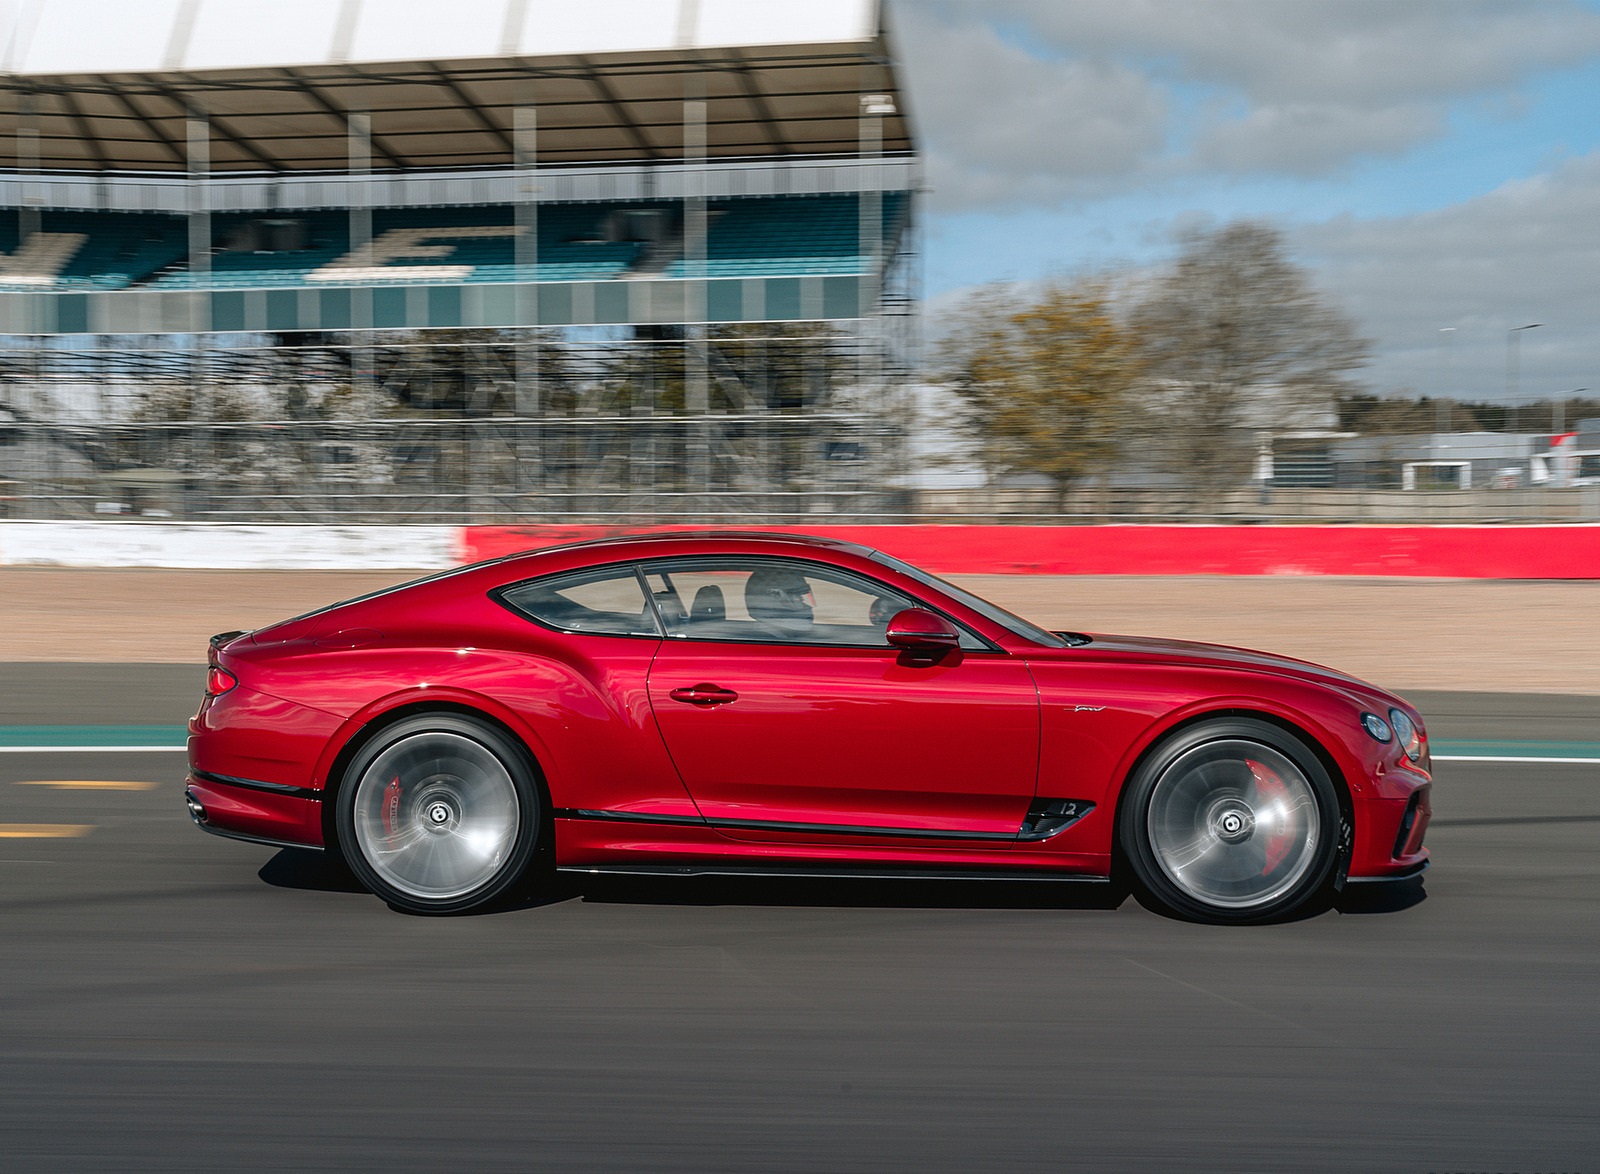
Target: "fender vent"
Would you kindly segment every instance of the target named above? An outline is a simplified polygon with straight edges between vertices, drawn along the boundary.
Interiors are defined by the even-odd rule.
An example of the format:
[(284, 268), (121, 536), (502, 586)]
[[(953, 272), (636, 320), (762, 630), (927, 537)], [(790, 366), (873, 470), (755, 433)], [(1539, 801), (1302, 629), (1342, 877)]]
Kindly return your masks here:
[(1022, 824), (1018, 839), (1025, 842), (1035, 842), (1049, 839), (1076, 823), (1093, 810), (1095, 805), (1091, 802), (1080, 800), (1057, 800), (1041, 799), (1035, 801)]

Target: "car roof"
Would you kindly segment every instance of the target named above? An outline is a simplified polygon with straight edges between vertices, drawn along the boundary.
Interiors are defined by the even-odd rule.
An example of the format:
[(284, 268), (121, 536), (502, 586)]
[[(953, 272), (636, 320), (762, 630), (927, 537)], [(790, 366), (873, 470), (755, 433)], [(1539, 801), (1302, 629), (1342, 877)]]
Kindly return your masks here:
[(874, 553), (872, 548), (845, 540), (815, 535), (772, 531), (708, 530), (695, 530), (631, 533), (531, 549), (511, 555), (507, 559), (580, 552), (589, 549), (608, 549), (683, 543), (727, 542), (735, 544), (792, 545), (842, 551), (865, 557)]
[(563, 555), (580, 554), (588, 550), (625, 552), (631, 547), (653, 548), (662, 546), (702, 544), (708, 541), (727, 542), (735, 546), (787, 546), (838, 551), (869, 558), (875, 551), (858, 543), (812, 535), (759, 531), (701, 530), (631, 533), (531, 549), (450, 568), (333, 603), (266, 626), (275, 627), (312, 618), (334, 610), (449, 581), (468, 578), (478, 573), (526, 561), (542, 561), (548, 556), (557, 556), (558, 568)]

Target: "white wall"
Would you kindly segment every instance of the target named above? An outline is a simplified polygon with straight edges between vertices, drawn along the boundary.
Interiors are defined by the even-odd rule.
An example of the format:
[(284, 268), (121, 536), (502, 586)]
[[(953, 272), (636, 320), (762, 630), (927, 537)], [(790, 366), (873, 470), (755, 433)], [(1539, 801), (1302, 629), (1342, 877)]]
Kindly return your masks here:
[(312, 569), (445, 569), (457, 564), (459, 526), (292, 526), (204, 525), (122, 521), (114, 522), (12, 522), (0, 524), (0, 566), (140, 567), (307, 570)]

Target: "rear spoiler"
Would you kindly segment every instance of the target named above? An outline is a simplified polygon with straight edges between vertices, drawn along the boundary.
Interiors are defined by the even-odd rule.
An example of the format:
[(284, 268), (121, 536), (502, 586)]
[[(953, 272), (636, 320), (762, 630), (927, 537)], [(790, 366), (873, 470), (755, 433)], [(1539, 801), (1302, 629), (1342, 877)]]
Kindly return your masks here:
[(241, 636), (248, 634), (248, 630), (236, 630), (212, 635), (209, 640), (209, 649), (215, 650)]

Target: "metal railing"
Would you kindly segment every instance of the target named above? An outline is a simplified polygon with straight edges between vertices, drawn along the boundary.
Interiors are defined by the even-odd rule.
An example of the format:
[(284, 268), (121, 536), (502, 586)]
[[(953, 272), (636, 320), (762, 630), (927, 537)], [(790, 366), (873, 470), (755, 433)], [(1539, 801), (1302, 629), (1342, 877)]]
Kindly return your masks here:
[(918, 414), (887, 332), (895, 322), (882, 323), (663, 329), (655, 338), (624, 330), (351, 333), (298, 344), (243, 335), (203, 344), (172, 336), (121, 337), (86, 346), (17, 338), (0, 355), (0, 516), (11, 519), (168, 518), (203, 521), (408, 522), (787, 523), (928, 521), (1051, 524), (1188, 522), (1322, 524), (1511, 524), (1600, 522), (1600, 486), (1401, 490), (1399, 462), (1279, 457), (1273, 482), (1251, 482), (1251, 465), (1172, 461), (1173, 434), (1131, 433), (1130, 451), (1152, 460), (1143, 485), (1131, 457), (1063, 493), (1044, 487), (939, 488), (940, 476), (975, 461), (974, 449), (926, 444), (930, 428), (955, 436), (948, 411)]

